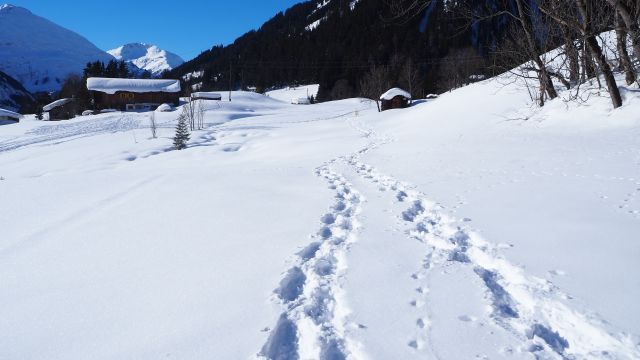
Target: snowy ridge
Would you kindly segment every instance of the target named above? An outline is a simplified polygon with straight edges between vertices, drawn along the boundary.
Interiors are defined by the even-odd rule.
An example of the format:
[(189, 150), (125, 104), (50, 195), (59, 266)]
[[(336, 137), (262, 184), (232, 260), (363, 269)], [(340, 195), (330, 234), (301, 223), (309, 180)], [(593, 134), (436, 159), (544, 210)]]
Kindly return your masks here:
[(361, 209), (362, 197), (343, 176), (331, 170), (330, 165), (337, 160), (332, 160), (316, 170), (316, 175), (323, 178), (335, 192), (336, 201), (330, 210), (320, 218), (322, 228), (311, 238), (315, 240), (297, 255), (296, 264), (288, 271), (275, 292), (285, 308), (259, 355), (268, 359), (363, 359), (359, 346), (354, 341), (348, 338), (350, 324), (348, 320), (349, 310), (345, 303), (346, 296), (340, 287), (340, 279), (347, 273), (347, 263), (346, 258), (350, 245), (357, 240), (356, 232), (359, 226), (356, 218)]
[(176, 67), (184, 63), (183, 59), (177, 55), (162, 49), (155, 45), (142, 43), (130, 43), (108, 51), (107, 52), (118, 60), (122, 60), (138, 68), (149, 72), (154, 76), (159, 76), (165, 71), (171, 70)]

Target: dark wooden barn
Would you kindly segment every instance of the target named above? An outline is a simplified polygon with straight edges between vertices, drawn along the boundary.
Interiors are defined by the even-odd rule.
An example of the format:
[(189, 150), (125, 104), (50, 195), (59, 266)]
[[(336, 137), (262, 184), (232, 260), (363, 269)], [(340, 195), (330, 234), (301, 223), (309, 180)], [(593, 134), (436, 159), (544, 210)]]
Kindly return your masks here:
[(406, 108), (411, 105), (412, 96), (407, 92), (399, 88), (393, 88), (382, 94), (380, 98), (382, 111), (393, 109), (397, 109)]
[(114, 109), (124, 111), (136, 111), (153, 110), (163, 103), (171, 104), (175, 106), (179, 106), (180, 93), (181, 89), (179, 80), (161, 79), (131, 79), (109, 78), (87, 78), (87, 87), (91, 94), (93, 103), (95, 110)]
[(43, 111), (48, 114), (48, 120), (52, 121), (61, 120), (67, 120), (75, 117), (76, 113), (76, 103), (74, 99), (70, 98), (63, 98), (55, 101), (43, 107)]

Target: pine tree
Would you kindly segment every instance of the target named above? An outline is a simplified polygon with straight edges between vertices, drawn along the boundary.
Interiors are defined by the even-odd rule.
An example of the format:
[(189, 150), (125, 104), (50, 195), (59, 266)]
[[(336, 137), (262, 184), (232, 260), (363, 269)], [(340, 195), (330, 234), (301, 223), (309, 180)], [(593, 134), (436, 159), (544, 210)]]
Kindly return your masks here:
[(182, 113), (178, 118), (178, 123), (176, 127), (176, 132), (174, 138), (174, 149), (179, 150), (185, 149), (190, 138), (190, 135), (187, 123), (187, 118)]
[(118, 64), (118, 76), (121, 78), (129, 78), (131, 75), (128, 67), (124, 60), (121, 60)]

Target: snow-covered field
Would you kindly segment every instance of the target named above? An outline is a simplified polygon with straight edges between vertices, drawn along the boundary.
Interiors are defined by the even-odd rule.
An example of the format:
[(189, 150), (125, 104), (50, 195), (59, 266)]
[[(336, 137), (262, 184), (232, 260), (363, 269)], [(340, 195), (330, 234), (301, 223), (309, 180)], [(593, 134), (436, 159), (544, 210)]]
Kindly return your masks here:
[(592, 96), (586, 104), (551, 102), (542, 110), (531, 106), (525, 90), (490, 79), (406, 109), (377, 113), (375, 104), (356, 99), (306, 106), (296, 106), (257, 94), (235, 93), (232, 102), (209, 102), (205, 130), (194, 132), (188, 150), (170, 151), (177, 112), (156, 114), (160, 138), (150, 139), (149, 113), (111, 113), (55, 123), (27, 120), (0, 129), (0, 359), (247, 359), (251, 358), (298, 359), (635, 359), (640, 358), (640, 261), (640, 95), (636, 88), (624, 89), (625, 106), (613, 111), (607, 98)]
[(303, 85), (295, 87), (288, 87), (281, 89), (273, 90), (266, 92), (266, 95), (271, 98), (285, 102), (290, 103), (295, 99), (308, 98), (312, 96), (316, 99), (319, 89), (318, 83), (313, 85)]

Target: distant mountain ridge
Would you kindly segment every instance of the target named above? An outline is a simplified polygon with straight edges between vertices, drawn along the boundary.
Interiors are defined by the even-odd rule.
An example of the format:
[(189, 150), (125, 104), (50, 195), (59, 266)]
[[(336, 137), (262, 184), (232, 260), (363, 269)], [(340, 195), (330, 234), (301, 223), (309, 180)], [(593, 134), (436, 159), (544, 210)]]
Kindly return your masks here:
[(160, 76), (163, 72), (168, 71), (183, 64), (184, 60), (178, 55), (162, 49), (155, 45), (142, 43), (130, 43), (108, 51), (107, 52), (118, 60), (122, 60), (131, 65), (135, 73), (135, 68), (150, 72), (152, 76)]

